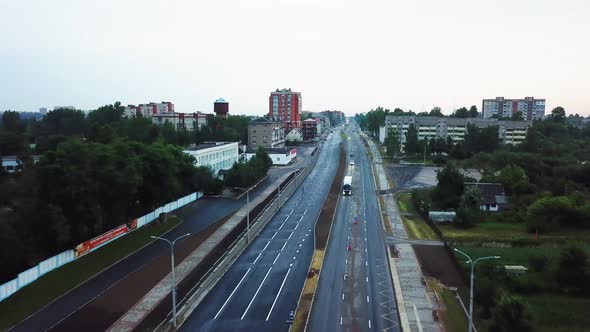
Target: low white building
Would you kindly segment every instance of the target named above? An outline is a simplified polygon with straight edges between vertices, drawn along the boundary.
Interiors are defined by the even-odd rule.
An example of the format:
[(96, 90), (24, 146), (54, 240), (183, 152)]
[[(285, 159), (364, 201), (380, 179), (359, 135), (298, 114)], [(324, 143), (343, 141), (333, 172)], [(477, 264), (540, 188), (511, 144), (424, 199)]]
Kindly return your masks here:
[[(281, 148), (263, 148), (267, 152), (273, 163), (273, 165), (282, 166), (287, 165), (295, 159), (297, 155), (297, 149)], [(250, 150), (246, 152), (246, 161), (249, 161), (257, 152)]]
[(293, 128), (286, 136), (286, 140), (291, 141), (299, 142), (303, 140), (303, 136), (301, 132), (298, 128)]
[(184, 152), (194, 157), (195, 161), (194, 165), (198, 167), (202, 166), (206, 166), (210, 167), (215, 175), (219, 176), (219, 170), (227, 170), (231, 168), (234, 163), (238, 162), (239, 155), (238, 150), (238, 142), (208, 142), (186, 150)]

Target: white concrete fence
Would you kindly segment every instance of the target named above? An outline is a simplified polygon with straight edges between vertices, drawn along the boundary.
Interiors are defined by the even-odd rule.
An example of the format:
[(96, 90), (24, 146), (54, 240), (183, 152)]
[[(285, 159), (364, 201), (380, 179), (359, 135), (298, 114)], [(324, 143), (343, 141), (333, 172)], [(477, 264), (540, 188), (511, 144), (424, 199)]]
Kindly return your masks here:
[[(0, 285), (0, 301), (2, 301), (27, 285), (35, 281), (45, 274), (77, 259), (75, 249), (70, 249), (43, 261), (31, 268), (18, 274), (17, 278)], [(129, 233), (138, 228), (145, 226), (158, 218), (161, 213), (167, 213), (175, 210), (201, 198), (203, 194), (199, 192), (195, 192), (186, 196), (182, 197), (175, 201), (169, 203), (137, 219), (136, 227), (130, 228), (125, 232), (106, 241), (98, 246), (87, 251), (87, 253), (94, 251), (103, 246)]]

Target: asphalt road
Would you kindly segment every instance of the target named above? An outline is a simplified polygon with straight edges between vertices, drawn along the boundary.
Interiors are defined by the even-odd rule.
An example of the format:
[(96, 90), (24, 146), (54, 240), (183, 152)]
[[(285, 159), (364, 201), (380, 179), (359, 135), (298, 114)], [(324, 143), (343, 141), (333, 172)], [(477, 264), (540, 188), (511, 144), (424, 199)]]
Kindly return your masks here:
[(350, 127), (347, 131), (350, 137), (348, 158), (354, 160), (356, 166), (348, 166), (347, 175), (353, 175), (353, 192), (351, 196), (340, 196), (316, 295), (308, 327), (310, 331), (368, 331), (375, 330), (400, 331), (396, 303), (387, 261), (385, 241), (380, 218), (375, 185), (368, 156), (359, 136)]
[[(44, 331), (49, 329), (71, 315), (75, 315), (77, 311), (127, 275), (147, 264), (159, 255), (168, 254), (169, 247), (159, 241), (155, 241), (133, 254), (109, 267), (86, 282), (53, 302), (13, 327), (10, 331)], [(245, 204), (246, 200), (245, 194), (238, 200), (223, 198), (211, 198), (205, 197), (174, 212), (185, 221), (163, 237), (170, 239), (174, 239), (183, 234), (187, 233), (196, 234), (216, 221), (234, 211)], [(268, 178), (257, 186), (250, 194), (253, 198), (264, 190), (271, 183), (284, 173), (292, 171), (292, 167), (271, 168)], [(297, 166), (301, 167), (309, 162), (309, 156), (301, 154), (299, 158), (303, 159)]]
[(287, 331), (291, 325), (286, 323), (290, 312), (296, 309), (298, 299), (305, 280), (313, 253), (313, 229), (322, 207), (337, 169), (340, 137), (336, 130), (323, 146), (317, 164), (303, 183), (232, 266), (187, 320), (180, 326), (181, 331)]

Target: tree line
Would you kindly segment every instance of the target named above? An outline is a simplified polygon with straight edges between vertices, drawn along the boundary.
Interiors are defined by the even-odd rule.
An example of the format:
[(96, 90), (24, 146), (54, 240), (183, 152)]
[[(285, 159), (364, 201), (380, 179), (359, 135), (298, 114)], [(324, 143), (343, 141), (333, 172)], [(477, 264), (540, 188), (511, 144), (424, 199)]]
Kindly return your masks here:
[[(162, 205), (195, 191), (218, 193), (225, 184), (207, 167), (195, 167), (193, 157), (183, 152), (183, 146), (208, 140), (246, 140), (248, 117), (234, 116), (224, 120), (209, 117), (207, 126), (193, 132), (177, 130), (170, 123), (159, 126), (142, 117), (124, 118), (121, 103), (101, 107), (85, 116), (80, 110), (60, 109), (49, 112), (40, 120), (33, 118), (21, 119), (19, 112), (5, 111), (0, 124), (0, 151), (2, 155), (16, 155), (23, 163), (21, 171), (9, 174), (0, 168), (0, 259), (3, 263), (0, 282), (14, 278), (16, 274), (46, 258), (147, 213)], [(265, 175), (272, 162), (263, 150), (247, 163), (238, 163), (229, 171), (226, 186), (246, 186)], [(32, 158), (40, 155), (37, 164)], [(240, 182), (235, 178), (246, 179)]]

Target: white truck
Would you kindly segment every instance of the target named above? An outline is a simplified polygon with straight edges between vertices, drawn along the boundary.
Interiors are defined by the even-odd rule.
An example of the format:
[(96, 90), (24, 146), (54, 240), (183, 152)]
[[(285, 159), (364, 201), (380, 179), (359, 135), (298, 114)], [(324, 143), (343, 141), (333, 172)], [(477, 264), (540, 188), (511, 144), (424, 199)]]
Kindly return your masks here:
[(343, 195), (346, 196), (350, 196), (352, 193), (352, 176), (345, 176), (344, 178), (343, 187), (342, 185)]

